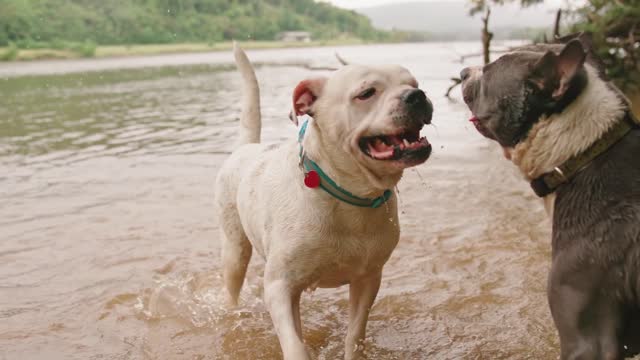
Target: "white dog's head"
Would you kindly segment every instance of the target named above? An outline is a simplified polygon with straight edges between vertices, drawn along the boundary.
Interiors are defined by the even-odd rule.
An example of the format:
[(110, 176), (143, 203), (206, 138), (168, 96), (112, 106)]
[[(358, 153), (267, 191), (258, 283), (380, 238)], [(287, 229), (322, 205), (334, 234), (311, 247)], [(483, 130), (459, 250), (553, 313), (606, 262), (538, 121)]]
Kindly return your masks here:
[(306, 114), (314, 118), (313, 125), (317, 133), (311, 141), (321, 143), (322, 152), (334, 161), (342, 164), (343, 170), (348, 170), (355, 162), (375, 183), (380, 184), (384, 177), (401, 174), (403, 169), (425, 162), (431, 153), (431, 146), (425, 137), (420, 137), (420, 130), (432, 120), (433, 106), (422, 90), (418, 89), (418, 83), (408, 70), (399, 66), (376, 66), (348, 65), (333, 73), (330, 78), (315, 78), (302, 81), (296, 88), (293, 95), (294, 112), (298, 115)]

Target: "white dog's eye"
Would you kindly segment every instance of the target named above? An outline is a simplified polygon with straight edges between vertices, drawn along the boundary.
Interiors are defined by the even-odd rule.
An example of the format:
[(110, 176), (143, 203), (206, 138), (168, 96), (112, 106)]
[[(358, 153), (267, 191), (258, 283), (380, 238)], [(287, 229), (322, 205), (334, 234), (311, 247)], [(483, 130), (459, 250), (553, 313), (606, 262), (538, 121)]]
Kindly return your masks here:
[(360, 93), (357, 97), (356, 95), (356, 99), (361, 100), (366, 100), (370, 98), (376, 94), (376, 89), (374, 88), (370, 88)]

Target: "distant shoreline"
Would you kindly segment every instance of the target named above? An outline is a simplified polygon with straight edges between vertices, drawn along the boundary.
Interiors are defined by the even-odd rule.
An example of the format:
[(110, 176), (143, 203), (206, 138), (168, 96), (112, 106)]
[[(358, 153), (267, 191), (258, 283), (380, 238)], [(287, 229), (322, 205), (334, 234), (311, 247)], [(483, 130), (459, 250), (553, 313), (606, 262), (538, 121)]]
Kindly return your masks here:
[[(202, 65), (211, 66), (233, 66), (233, 57), (230, 50), (232, 46), (232, 42), (218, 43), (215, 48), (206, 44), (147, 45), (127, 47), (123, 46), (101, 47), (99, 56), (89, 57), (76, 56), (68, 58), (43, 58), (33, 61), (16, 61), (0, 62), (0, 81), (23, 76), (43, 76), (104, 71), (165, 67)], [(332, 53), (339, 51), (341, 55), (349, 55), (347, 48), (363, 46), (384, 49), (392, 49), (396, 46), (449, 46), (452, 42), (424, 42), (416, 43), (349, 41), (343, 39), (336, 41), (300, 43), (264, 42), (239, 42), (245, 49), (253, 49), (251, 56), (254, 64), (272, 64), (308, 67), (315, 70), (328, 69), (340, 65)], [(478, 41), (466, 42), (459, 42), (471, 52), (476, 52), (480, 50), (481, 45)], [(496, 44), (502, 46), (518, 45), (521, 41), (509, 41)], [(457, 51), (449, 51), (453, 61), (459, 61), (456, 57)]]
[[(232, 41), (209, 44), (205, 43), (148, 44), (132, 45), (101, 45), (96, 47), (94, 56), (83, 56), (79, 53), (71, 50), (65, 50), (45, 48), (41, 49), (18, 49), (16, 57), (8, 61), (22, 61), (55, 60), (90, 58), (111, 58), (169, 54), (182, 53), (194, 53), (224, 51), (229, 51), (232, 47)], [(375, 44), (360, 39), (350, 38), (345, 39), (329, 40), (320, 40), (305, 42), (261, 41), (239, 41), (245, 49), (270, 49), (315, 47), (349, 45), (354, 45)], [(10, 49), (7, 47), (0, 47), (0, 54), (3, 54)]]
[[(85, 56), (80, 52), (69, 49), (59, 49), (49, 48), (27, 49), (18, 48), (15, 56), (3, 59), (2, 55), (12, 48), (6, 47), (0, 47), (0, 65), (9, 62), (28, 62), (52, 60), (123, 58), (131, 57), (176, 54), (183, 54), (229, 51), (233, 48), (233, 41), (225, 41), (211, 44), (202, 43), (143, 44), (123, 45), (98, 45), (91, 56)], [(480, 43), (480, 39), (467, 39), (453, 40), (431, 39), (420, 41), (369, 41), (356, 38), (342, 38), (329, 40), (315, 40), (308, 42), (262, 41), (238, 41), (246, 50), (303, 48), (360, 45), (415, 43), (469, 42), (476, 42)], [(527, 39), (496, 39), (494, 43), (531, 41)]]

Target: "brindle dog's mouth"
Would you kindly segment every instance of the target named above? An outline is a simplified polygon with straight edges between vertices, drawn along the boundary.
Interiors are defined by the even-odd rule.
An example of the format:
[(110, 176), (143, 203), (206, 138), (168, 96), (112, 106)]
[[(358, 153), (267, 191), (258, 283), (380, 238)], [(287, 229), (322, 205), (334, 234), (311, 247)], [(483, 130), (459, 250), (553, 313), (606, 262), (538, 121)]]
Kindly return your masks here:
[(481, 134), (486, 136), (485, 133), (486, 132), (482, 125), (481, 121), (476, 115), (472, 115), (472, 116), (469, 120), (474, 126), (478, 132), (482, 133)]
[(426, 137), (421, 137), (420, 132), (422, 126), (418, 128), (404, 130), (396, 134), (370, 136), (361, 138), (359, 142), (360, 149), (368, 156), (376, 160), (426, 160), (431, 152), (431, 146)]
[(472, 116), (469, 120), (480, 134), (485, 137), (497, 141), (495, 137), (487, 128), (483, 123), (484, 119), (479, 117), (475, 115), (472, 115)]

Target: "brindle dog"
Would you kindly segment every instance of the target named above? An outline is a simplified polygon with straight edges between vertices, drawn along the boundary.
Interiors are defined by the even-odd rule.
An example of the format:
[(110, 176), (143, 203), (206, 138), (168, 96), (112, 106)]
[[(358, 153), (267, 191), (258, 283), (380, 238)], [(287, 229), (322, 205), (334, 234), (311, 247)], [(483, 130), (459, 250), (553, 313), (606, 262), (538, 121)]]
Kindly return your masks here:
[[(591, 51), (586, 37), (580, 36), (564, 44), (542, 45), (525, 47), (503, 56), (482, 68), (466, 68), (462, 72), (464, 99), (474, 115), (472, 120), (481, 134), (500, 143), (506, 157), (516, 164), (537, 193), (545, 198), (553, 220), (552, 239), (552, 266), (548, 280), (548, 299), (552, 315), (560, 337), (562, 359), (618, 359), (640, 353), (640, 129), (624, 96), (604, 78), (602, 69)], [(581, 165), (577, 171), (555, 188), (539, 189), (539, 179), (592, 150), (604, 142), (605, 151)], [(611, 135), (624, 121), (628, 124), (623, 135)]]

